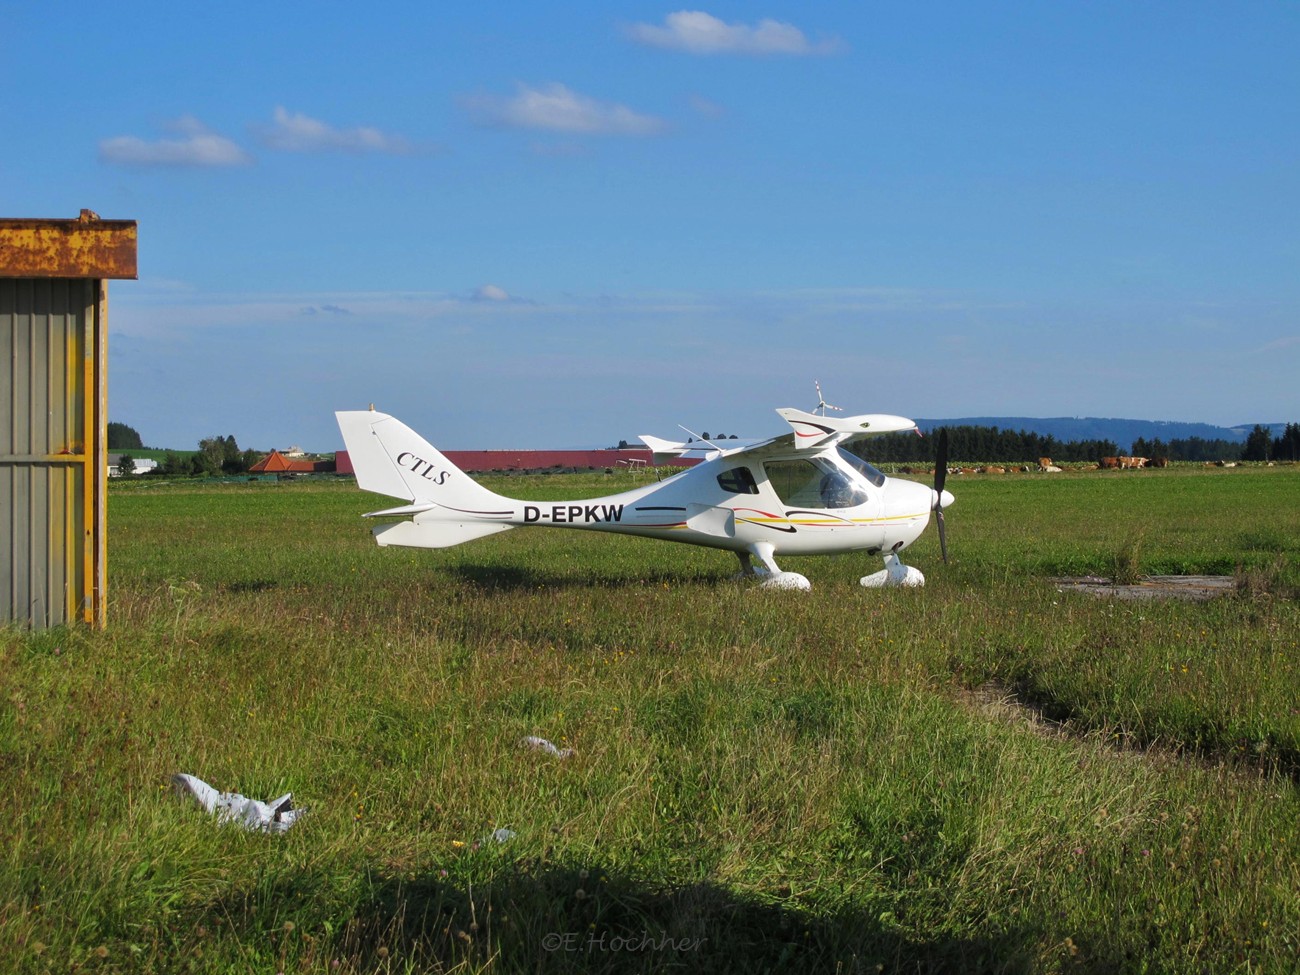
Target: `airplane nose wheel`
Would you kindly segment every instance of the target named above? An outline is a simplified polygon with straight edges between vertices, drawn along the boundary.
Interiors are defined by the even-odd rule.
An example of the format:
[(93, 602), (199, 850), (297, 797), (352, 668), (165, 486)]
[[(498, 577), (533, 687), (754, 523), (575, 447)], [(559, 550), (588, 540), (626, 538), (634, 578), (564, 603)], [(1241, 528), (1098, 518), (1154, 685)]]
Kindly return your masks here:
[(925, 585), (925, 577), (919, 569), (903, 564), (898, 555), (898, 549), (902, 547), (901, 541), (885, 558), (885, 569), (860, 578), (860, 585), (869, 588), (879, 588), (889, 586), (919, 587)]

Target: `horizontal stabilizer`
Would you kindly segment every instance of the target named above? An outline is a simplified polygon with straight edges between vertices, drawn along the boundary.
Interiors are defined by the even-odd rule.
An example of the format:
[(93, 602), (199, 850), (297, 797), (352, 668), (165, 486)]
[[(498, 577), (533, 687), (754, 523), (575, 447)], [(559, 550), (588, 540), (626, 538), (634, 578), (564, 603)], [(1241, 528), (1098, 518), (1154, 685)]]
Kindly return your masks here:
[(425, 502), (364, 513), (362, 517), (370, 518), (375, 517), (404, 516), (415, 515), (438, 507), (431, 502)]
[(374, 528), (373, 532), (379, 546), (398, 546), (436, 549), (450, 547), (510, 529), (512, 525), (495, 522), (464, 522), (452, 521), (444, 522), (432, 521), (420, 523), (409, 521)]

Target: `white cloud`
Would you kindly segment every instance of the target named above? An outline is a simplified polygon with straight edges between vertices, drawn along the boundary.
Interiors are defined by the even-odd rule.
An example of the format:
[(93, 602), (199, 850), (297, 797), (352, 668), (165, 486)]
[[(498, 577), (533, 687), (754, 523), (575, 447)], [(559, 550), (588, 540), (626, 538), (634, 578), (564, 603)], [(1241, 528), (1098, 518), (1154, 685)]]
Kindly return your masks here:
[(489, 284), (483, 285), (477, 289), (474, 296), (476, 300), (502, 302), (511, 300), (511, 296), (502, 288), (494, 284)]
[(325, 304), (318, 306), (306, 306), (302, 308), (300, 314), (306, 316), (314, 316), (318, 314), (323, 314), (339, 316), (348, 315), (352, 314), (351, 310), (336, 304)]
[(338, 129), (302, 113), (291, 113), (280, 105), (274, 109), (272, 125), (255, 127), (255, 132), (260, 142), (269, 149), (291, 152), (345, 151), (350, 152), (373, 152), (402, 155), (414, 153), (415, 147), (404, 137), (388, 134), (372, 127), (358, 127), (350, 129)]
[(572, 133), (643, 136), (653, 135), (666, 131), (667, 125), (662, 119), (639, 113), (623, 105), (602, 101), (577, 93), (558, 82), (538, 87), (520, 84), (516, 95), (510, 99), (482, 96), (465, 100), (466, 107), (487, 123), (512, 127)]
[(696, 54), (743, 54), (756, 55), (779, 54), (801, 56), (827, 54), (840, 50), (843, 44), (837, 37), (814, 43), (798, 28), (790, 24), (770, 19), (760, 20), (756, 26), (729, 24), (703, 11), (679, 11), (666, 16), (664, 27), (641, 23), (631, 25), (627, 32), (634, 40), (647, 45)]
[(209, 129), (197, 119), (189, 115), (167, 122), (163, 128), (175, 136), (151, 141), (132, 136), (119, 136), (102, 140), (99, 144), (99, 157), (105, 162), (122, 165), (140, 166), (227, 167), (250, 164), (253, 158), (233, 141)]

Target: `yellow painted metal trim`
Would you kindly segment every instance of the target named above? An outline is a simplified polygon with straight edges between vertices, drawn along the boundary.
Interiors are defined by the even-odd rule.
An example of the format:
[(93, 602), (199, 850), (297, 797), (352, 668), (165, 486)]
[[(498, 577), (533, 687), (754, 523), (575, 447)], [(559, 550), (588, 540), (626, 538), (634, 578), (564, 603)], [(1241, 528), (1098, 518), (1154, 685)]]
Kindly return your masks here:
[(93, 444), (90, 474), (94, 480), (93, 535), (91, 539), (94, 564), (90, 580), (92, 625), (100, 629), (106, 625), (107, 611), (107, 376), (108, 358), (107, 342), (108, 322), (108, 281), (102, 280), (97, 283), (94, 354), (94, 383), (96, 414), (93, 430)]
[(93, 586), (95, 566), (93, 535), (97, 511), (92, 464), (94, 453), (93, 441), (96, 419), (97, 392), (95, 383), (96, 321), (99, 310), (96, 282), (89, 281), (84, 299), (84, 323), (81, 350), (81, 435), (83, 439), (82, 491), (80, 524), (72, 526), (80, 530), (78, 541), (81, 553), (81, 569), (79, 590), (76, 595), (76, 603), (68, 617), (79, 616), (85, 622), (94, 625)]

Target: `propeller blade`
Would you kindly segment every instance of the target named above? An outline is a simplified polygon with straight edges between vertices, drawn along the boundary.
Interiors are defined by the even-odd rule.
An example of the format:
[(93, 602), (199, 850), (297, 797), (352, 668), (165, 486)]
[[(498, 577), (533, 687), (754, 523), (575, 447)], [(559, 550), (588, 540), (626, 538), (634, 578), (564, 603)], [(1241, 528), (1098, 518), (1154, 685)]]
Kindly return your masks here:
[(949, 561), (946, 540), (946, 529), (942, 501), (947, 472), (948, 456), (948, 433), (947, 428), (940, 428), (936, 446), (935, 477), (934, 487), (937, 497), (935, 512), (942, 560), (946, 565)]
[(938, 435), (936, 448), (934, 489), (938, 492), (942, 492), (946, 481), (948, 461), (948, 433), (947, 428), (941, 428)]

